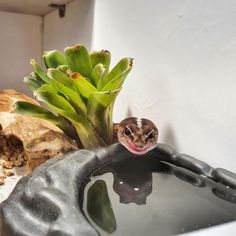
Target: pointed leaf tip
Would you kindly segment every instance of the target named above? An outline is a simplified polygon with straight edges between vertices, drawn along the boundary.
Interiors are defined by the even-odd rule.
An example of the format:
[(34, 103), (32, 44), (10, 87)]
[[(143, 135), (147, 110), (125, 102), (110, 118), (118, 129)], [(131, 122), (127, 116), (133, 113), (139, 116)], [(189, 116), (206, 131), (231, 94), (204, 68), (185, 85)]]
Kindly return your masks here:
[(131, 68), (133, 66), (134, 58), (130, 58), (130, 64), (129, 64)]
[(101, 52), (107, 54), (111, 54), (110, 51), (106, 50), (102, 50)]
[(36, 63), (35, 59), (30, 59), (30, 63), (31, 65), (35, 65)]

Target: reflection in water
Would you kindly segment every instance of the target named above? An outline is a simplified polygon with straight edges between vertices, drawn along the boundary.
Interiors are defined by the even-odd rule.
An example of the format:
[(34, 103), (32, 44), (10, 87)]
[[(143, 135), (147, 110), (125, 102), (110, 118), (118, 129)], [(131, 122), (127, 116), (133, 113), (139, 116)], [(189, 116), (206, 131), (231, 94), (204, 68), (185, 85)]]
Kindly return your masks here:
[(129, 203), (135, 203), (139, 205), (147, 204), (146, 203), (147, 196), (151, 194), (152, 190), (152, 171), (160, 170), (164, 172), (168, 172), (170, 170), (169, 166), (162, 163), (160, 163), (157, 165), (152, 165), (148, 164), (147, 160), (143, 159), (131, 159), (118, 164), (117, 163), (113, 165), (112, 171), (114, 179), (113, 188), (115, 192), (119, 195), (120, 199), (120, 203), (128, 204)]
[[(231, 221), (236, 219), (236, 190), (228, 188), (222, 184), (203, 177), (183, 168), (157, 161), (152, 159), (133, 158), (119, 163), (114, 163), (105, 167), (94, 173), (95, 182), (85, 192), (85, 197), (87, 200), (87, 207), (85, 207), (85, 212), (94, 223), (107, 232), (117, 236), (124, 235), (146, 236), (159, 235), (170, 235), (183, 233), (183, 229), (187, 232)], [(103, 236), (104, 232), (97, 229)], [(112, 174), (114, 178), (112, 181)]]
[(178, 170), (174, 170), (173, 172), (176, 177), (195, 186), (198, 187), (205, 187), (205, 182), (204, 180), (190, 174), (185, 173), (182, 171)]
[(148, 195), (152, 192), (152, 173), (145, 172), (140, 174), (136, 173), (118, 172), (120, 173), (113, 173), (114, 179), (113, 188), (115, 192), (119, 195), (120, 199), (120, 203), (124, 203), (126, 204), (131, 203), (135, 203), (139, 205), (146, 204), (146, 199)]
[(234, 190), (234, 193), (230, 192), (230, 190), (227, 191), (222, 189), (214, 188), (213, 187), (212, 192), (213, 194), (222, 199), (229, 202), (236, 203), (236, 193)]
[(109, 233), (112, 233), (116, 228), (116, 220), (114, 214), (108, 194), (107, 189), (107, 187), (105, 181), (101, 180), (97, 180), (90, 188), (88, 191), (87, 196), (87, 211), (91, 219), (100, 227), (105, 231)]

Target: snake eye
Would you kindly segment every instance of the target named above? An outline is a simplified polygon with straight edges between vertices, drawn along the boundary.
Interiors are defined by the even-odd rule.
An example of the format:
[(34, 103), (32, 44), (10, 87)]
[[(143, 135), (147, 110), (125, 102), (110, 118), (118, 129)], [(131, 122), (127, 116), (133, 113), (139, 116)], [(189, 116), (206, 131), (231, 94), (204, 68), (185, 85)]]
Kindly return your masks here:
[(149, 139), (153, 139), (154, 137), (154, 132), (150, 132), (147, 136)]
[(127, 127), (125, 127), (124, 132), (125, 135), (127, 136), (131, 135), (131, 130)]

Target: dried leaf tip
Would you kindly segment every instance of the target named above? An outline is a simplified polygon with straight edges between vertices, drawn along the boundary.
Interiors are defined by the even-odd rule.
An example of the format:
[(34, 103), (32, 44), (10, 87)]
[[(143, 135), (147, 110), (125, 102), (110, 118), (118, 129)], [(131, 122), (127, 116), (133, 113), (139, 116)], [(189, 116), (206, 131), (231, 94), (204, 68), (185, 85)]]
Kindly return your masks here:
[[(83, 45), (80, 44), (76, 44), (74, 47), (78, 49)], [(72, 46), (72, 48), (73, 48), (73, 47)]]
[(30, 63), (31, 65), (35, 65), (36, 63), (35, 59), (30, 59)]
[(77, 72), (73, 73), (70, 75), (70, 78), (75, 79), (79, 79), (81, 76), (81, 74)]
[(110, 51), (106, 50), (102, 50), (101, 52), (106, 54), (110, 54)]
[(130, 61), (129, 66), (132, 67), (133, 65), (134, 58), (130, 58)]
[(65, 48), (64, 51), (65, 52), (68, 50), (72, 50), (76, 48), (78, 46), (76, 45), (74, 46), (70, 46)]

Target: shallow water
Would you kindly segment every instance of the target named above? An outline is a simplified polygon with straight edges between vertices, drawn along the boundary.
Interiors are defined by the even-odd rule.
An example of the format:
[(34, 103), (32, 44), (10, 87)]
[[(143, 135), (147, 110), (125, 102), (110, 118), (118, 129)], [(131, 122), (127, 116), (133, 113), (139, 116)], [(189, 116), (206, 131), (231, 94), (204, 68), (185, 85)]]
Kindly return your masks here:
[(233, 190), (228, 187), (193, 173), (185, 169), (156, 161), (140, 159), (133, 159), (120, 163), (109, 165), (98, 171), (92, 176), (90, 181), (85, 188), (84, 195), (83, 209), (86, 216), (91, 223), (101, 235), (134, 236), (172, 235), (195, 230), (231, 221), (236, 220), (236, 190)]

